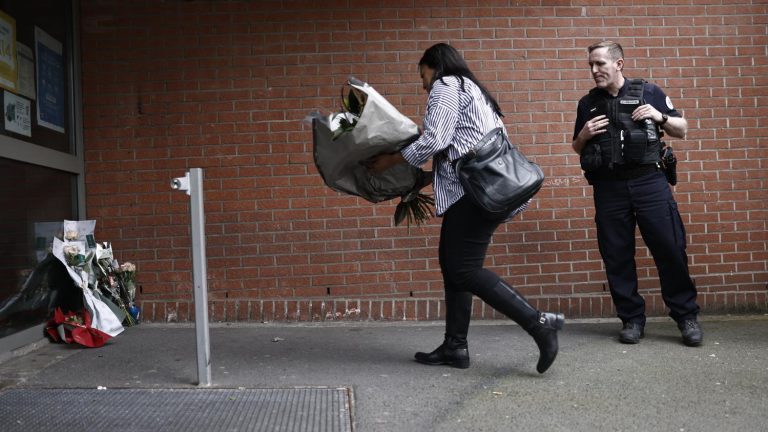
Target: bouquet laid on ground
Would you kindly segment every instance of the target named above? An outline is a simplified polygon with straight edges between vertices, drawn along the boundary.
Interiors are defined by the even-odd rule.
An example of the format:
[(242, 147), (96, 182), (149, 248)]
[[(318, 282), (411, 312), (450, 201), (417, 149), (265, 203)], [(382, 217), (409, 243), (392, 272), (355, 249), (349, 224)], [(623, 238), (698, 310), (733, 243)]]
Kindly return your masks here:
[(88, 347), (94, 348), (103, 346), (111, 337), (110, 335), (92, 327), (91, 315), (86, 311), (78, 313), (74, 312), (63, 313), (60, 308), (56, 308), (53, 318), (49, 322), (45, 330), (48, 337), (55, 342), (76, 343)]
[(96, 347), (102, 346), (109, 338), (116, 336), (124, 330), (124, 326), (132, 326), (138, 323), (139, 309), (134, 305), (136, 266), (130, 263), (119, 264), (114, 258), (111, 246), (108, 242), (96, 243), (93, 237), (95, 221), (64, 221), (63, 239), (53, 238), (52, 253), (65, 267), (75, 286), (75, 295), (82, 296), (82, 309), (64, 311), (57, 308), (46, 329), (46, 333), (53, 341), (70, 343), (74, 342), (85, 346)]
[[(325, 183), (335, 191), (362, 197), (370, 202), (375, 203), (399, 197), (400, 201), (395, 211), (394, 219), (396, 226), (405, 220), (419, 224), (432, 217), (433, 198), (420, 192), (430, 181), (430, 174), (407, 163), (399, 164), (380, 174), (372, 174), (365, 166), (366, 161), (380, 154), (396, 152), (417, 139), (419, 135), (418, 125), (402, 114), (371, 86), (351, 77), (342, 91), (341, 111), (326, 117), (316, 113), (310, 114), (313, 130), (314, 157), (315, 163)], [(350, 92), (343, 94), (348, 85)]]

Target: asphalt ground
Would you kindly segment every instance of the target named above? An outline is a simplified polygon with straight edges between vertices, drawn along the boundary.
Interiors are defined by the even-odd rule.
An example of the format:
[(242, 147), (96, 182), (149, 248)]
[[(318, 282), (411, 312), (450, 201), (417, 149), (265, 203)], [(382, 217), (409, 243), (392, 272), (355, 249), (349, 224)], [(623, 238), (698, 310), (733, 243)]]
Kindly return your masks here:
[[(442, 322), (385, 322), (214, 324), (210, 325), (212, 388), (255, 388), (344, 387), (351, 389), (354, 431), (711, 431), (768, 431), (768, 315), (700, 317), (705, 344), (694, 348), (683, 346), (676, 324), (668, 318), (649, 318), (644, 338), (637, 346), (618, 343), (619, 320), (568, 320), (560, 336), (560, 352), (552, 368), (543, 375), (534, 370), (539, 353), (532, 339), (519, 327), (508, 321), (473, 321), (469, 334), (471, 368), (463, 370), (442, 366), (424, 366), (413, 361), (413, 352), (433, 350), (443, 339)], [(91, 349), (42, 341), (16, 351), (15, 355), (0, 364), (0, 391), (25, 388), (188, 389), (198, 388), (194, 325), (143, 324), (129, 328), (102, 348)]]

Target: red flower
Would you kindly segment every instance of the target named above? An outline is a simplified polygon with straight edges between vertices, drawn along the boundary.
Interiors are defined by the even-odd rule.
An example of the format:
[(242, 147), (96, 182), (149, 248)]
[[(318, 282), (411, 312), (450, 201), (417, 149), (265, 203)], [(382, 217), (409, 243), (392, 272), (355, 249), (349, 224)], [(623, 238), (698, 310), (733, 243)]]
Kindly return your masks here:
[(91, 327), (91, 317), (87, 310), (83, 310), (79, 312), (69, 312), (65, 314), (59, 307), (54, 311), (54, 317), (49, 321), (45, 330), (46, 335), (54, 342), (76, 343), (86, 347), (90, 347), (94, 348), (103, 346), (111, 336), (101, 331)]

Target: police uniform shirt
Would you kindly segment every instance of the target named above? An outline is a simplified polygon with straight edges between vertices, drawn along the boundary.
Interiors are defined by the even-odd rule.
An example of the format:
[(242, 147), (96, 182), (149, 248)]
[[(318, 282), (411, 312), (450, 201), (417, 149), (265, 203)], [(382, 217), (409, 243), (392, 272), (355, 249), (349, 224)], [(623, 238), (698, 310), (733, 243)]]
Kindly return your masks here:
[[(662, 89), (653, 83), (645, 82), (643, 86), (643, 98), (645, 103), (651, 105), (662, 114), (666, 114), (670, 117), (683, 117), (674, 107), (669, 97), (664, 93)], [(590, 113), (591, 107), (587, 106), (588, 96), (584, 96), (578, 103), (577, 116), (574, 129), (573, 140), (575, 140), (585, 123), (596, 116)], [(617, 96), (613, 96), (603, 89), (597, 91), (601, 92), (600, 96), (610, 99), (614, 99), (626, 95), (631, 80), (625, 77), (625, 81)]]

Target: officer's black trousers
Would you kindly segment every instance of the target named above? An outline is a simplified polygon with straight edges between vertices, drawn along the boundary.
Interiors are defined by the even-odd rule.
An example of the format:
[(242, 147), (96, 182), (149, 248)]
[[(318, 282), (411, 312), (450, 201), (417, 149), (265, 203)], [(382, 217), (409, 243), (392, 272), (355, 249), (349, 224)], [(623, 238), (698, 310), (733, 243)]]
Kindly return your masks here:
[(633, 322), (645, 324), (645, 301), (639, 294), (635, 257), (635, 228), (639, 227), (642, 238), (649, 249), (657, 267), (663, 300), (670, 311), (669, 315), (676, 321), (689, 318), (695, 318), (699, 311), (696, 301), (697, 292), (689, 275), (687, 260), (685, 230), (675, 201), (665, 176), (660, 170), (635, 179), (625, 180), (593, 180), (593, 186), (598, 243), (605, 266), (610, 290), (618, 316), (624, 322)]

